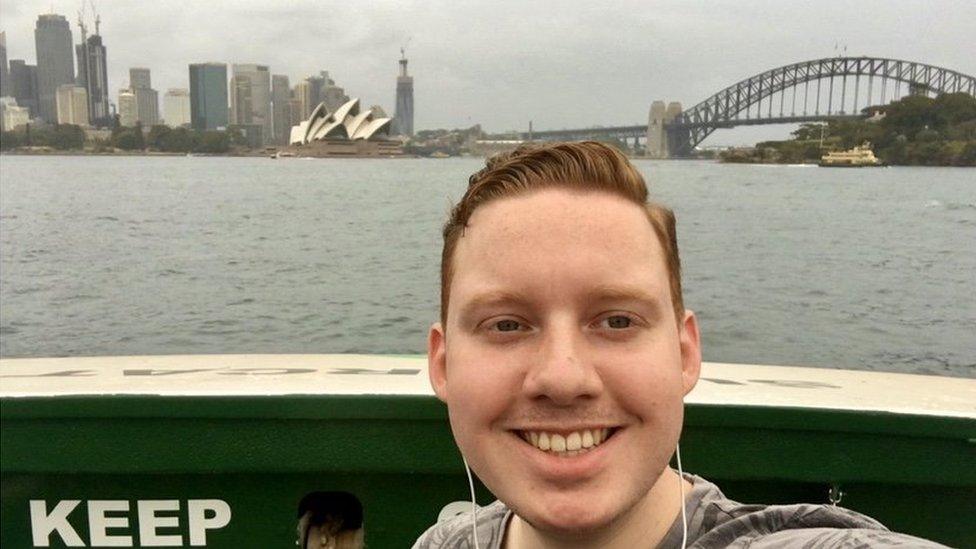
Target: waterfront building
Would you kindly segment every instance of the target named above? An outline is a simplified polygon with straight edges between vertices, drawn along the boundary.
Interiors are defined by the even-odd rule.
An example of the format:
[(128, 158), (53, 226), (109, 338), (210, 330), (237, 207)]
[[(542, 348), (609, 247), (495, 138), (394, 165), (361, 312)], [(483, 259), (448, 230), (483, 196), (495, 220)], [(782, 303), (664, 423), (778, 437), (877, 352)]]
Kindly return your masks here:
[(124, 88), (119, 90), (117, 103), (118, 107), (119, 121), (120, 126), (131, 127), (135, 126), (138, 119), (138, 104), (136, 95), (131, 88)]
[(0, 31), (0, 97), (12, 96), (10, 89), (8, 65), (5, 34), (5, 31)]
[(291, 126), (292, 127), (299, 124), (304, 119), (301, 101), (293, 97), (288, 102), (288, 111), (289, 131), (288, 136), (290, 137)]
[(74, 57), (72, 50), (72, 34), (67, 20), (63, 15), (53, 14), (39, 14), (36, 24), (35, 38), (39, 108), (40, 117), (51, 124), (58, 121), (57, 96), (59, 86), (69, 84), (73, 85), (75, 80)]
[(225, 129), (228, 124), (229, 115), (227, 85), (227, 66), (223, 63), (211, 63), (190, 64), (189, 70), (191, 113), (191, 123), (193, 128), (200, 130), (206, 130)]
[(30, 113), (30, 117), (34, 118), (38, 116), (38, 93), (37, 70), (36, 65), (27, 65), (23, 59), (16, 59), (9, 62), (10, 95), (15, 98), (19, 106), (27, 108)]
[(323, 102), (318, 104), (308, 119), (302, 121), (290, 130), (290, 152), (299, 156), (325, 157), (340, 156), (386, 156), (403, 154), (402, 145), (399, 141), (390, 139), (388, 134), (392, 119), (375, 117), (370, 110), (360, 112), (358, 99), (352, 99), (330, 113)]
[(151, 76), (149, 68), (135, 67), (130, 69), (130, 88), (135, 97), (136, 107), (136, 118), (143, 126), (150, 127), (159, 123), (159, 107), (158, 92), (151, 87)]
[(88, 100), (89, 119), (93, 125), (106, 126), (111, 124), (109, 110), (107, 74), (107, 60), (106, 49), (98, 32), (90, 37), (86, 36), (86, 27), (81, 23), (82, 41), (75, 47), (78, 68), (76, 84), (85, 88)]
[(405, 56), (405, 52), (401, 48), (400, 72), (397, 78), (395, 111), (394, 118), (394, 130), (397, 134), (407, 136), (412, 136), (414, 132), (413, 126), (414, 116), (413, 79), (408, 73), (407, 67), (408, 61)]
[(183, 88), (171, 88), (164, 94), (163, 105), (163, 110), (164, 122), (171, 127), (182, 127), (191, 125), (191, 115), (190, 98), (188, 90)]
[(0, 131), (11, 131), (20, 127), (24, 126), (30, 122), (30, 115), (28, 107), (19, 106), (13, 97), (5, 96), (7, 97), (0, 97)]
[(312, 94), (313, 90), (310, 83), (307, 79), (296, 84), (293, 94), (293, 99), (298, 102), (299, 112), (299, 118), (304, 119), (308, 118), (317, 103)]
[[(272, 135), (271, 87), (271, 78), (268, 66), (252, 64), (233, 64), (232, 69), (232, 75), (230, 88), (231, 100), (231, 124), (244, 126), (255, 125), (262, 127), (261, 139)], [(249, 135), (256, 135), (251, 129)]]
[(289, 102), (291, 98), (289, 79), (287, 75), (272, 75), (272, 90), (271, 94), (272, 102), (272, 116), (273, 138), (274, 142), (280, 144), (287, 144), (291, 125), (289, 113)]
[(56, 106), (57, 116), (55, 121), (59, 124), (69, 124), (81, 126), (88, 126), (90, 122), (88, 110), (89, 106), (87, 92), (85, 88), (74, 84), (64, 84), (59, 86), (56, 92)]
[(135, 89), (151, 89), (151, 73), (150, 69), (142, 67), (132, 67), (129, 69), (130, 83), (130, 88)]

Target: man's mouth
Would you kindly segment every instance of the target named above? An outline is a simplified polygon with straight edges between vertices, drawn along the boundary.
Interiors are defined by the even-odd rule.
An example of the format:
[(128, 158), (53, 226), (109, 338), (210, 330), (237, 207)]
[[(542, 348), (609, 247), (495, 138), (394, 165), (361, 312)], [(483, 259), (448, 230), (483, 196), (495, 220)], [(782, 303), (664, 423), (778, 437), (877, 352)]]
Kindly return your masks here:
[(569, 457), (588, 452), (603, 443), (616, 432), (618, 428), (597, 428), (558, 433), (542, 431), (517, 431), (518, 435), (531, 445), (540, 450), (561, 457)]

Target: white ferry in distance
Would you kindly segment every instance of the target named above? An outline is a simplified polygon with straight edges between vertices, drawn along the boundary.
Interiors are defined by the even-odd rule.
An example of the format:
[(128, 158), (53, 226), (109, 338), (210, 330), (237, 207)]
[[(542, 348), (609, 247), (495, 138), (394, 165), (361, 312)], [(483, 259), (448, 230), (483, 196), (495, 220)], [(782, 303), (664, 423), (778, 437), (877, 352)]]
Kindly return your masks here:
[(822, 156), (819, 166), (824, 167), (879, 167), (885, 165), (874, 155), (869, 142), (865, 142), (860, 146), (855, 146), (854, 148), (844, 151), (832, 151)]

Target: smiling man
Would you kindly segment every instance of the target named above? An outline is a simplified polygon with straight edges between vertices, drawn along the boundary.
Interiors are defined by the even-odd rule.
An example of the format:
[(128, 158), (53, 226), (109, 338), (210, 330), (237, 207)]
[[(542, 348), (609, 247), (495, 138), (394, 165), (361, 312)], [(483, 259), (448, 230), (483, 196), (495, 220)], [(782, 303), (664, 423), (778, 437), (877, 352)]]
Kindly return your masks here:
[(726, 499), (715, 485), (692, 475), (681, 477), (667, 465), (676, 449), (683, 422), (683, 398), (698, 382), (701, 343), (694, 313), (683, 308), (674, 215), (662, 206), (650, 202), (642, 176), (618, 151), (592, 141), (525, 148), (494, 158), (470, 179), (468, 190), (444, 227), (440, 322), (431, 327), (428, 342), (430, 379), (436, 395), (447, 404), (453, 436), (471, 468), (500, 501), (435, 525), (418, 540), (415, 548), (476, 547), (489, 548), (581, 548), (726, 547), (876, 546), (880, 543), (932, 544), (892, 533), (871, 519), (840, 508), (814, 505), (748, 506)]

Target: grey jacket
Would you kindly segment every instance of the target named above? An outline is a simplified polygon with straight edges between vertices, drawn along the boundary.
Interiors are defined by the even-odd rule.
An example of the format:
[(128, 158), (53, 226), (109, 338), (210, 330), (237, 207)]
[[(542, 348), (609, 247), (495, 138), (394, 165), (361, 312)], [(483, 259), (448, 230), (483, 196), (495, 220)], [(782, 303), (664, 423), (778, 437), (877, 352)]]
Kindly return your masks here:
[[(752, 549), (869, 548), (939, 548), (944, 546), (922, 539), (889, 531), (880, 523), (864, 515), (837, 506), (808, 504), (784, 505), (752, 505), (739, 503), (725, 497), (717, 486), (697, 476), (685, 475), (695, 486), (685, 500), (688, 528), (687, 548), (691, 549), (746, 548)], [(471, 514), (464, 513), (433, 525), (414, 544), (414, 549), (473, 549)], [(477, 510), (478, 541), (481, 549), (501, 549), (505, 530), (513, 512), (502, 503), (497, 501)], [(657, 549), (677, 549), (681, 547), (682, 527), (680, 515), (659, 545)]]

